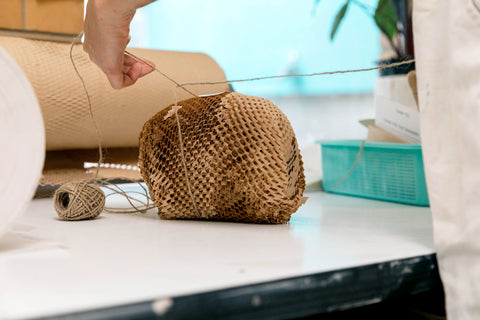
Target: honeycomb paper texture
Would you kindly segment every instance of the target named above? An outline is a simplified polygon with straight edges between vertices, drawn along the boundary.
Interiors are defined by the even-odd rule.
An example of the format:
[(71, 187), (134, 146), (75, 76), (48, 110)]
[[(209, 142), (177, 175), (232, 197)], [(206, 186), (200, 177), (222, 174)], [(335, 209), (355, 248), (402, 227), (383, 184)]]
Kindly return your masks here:
[[(55, 156), (47, 156), (46, 167), (41, 184), (55, 185), (73, 180), (93, 178), (85, 174), (83, 164), (83, 152), (72, 152), (62, 154), (66, 150), (98, 149), (97, 137), (89, 112), (87, 98), (80, 80), (75, 72), (69, 57), (70, 43), (26, 39), (18, 37), (0, 36), (0, 45), (18, 64), (26, 75), (34, 90), (39, 103), (45, 124), (46, 150), (55, 152)], [(144, 123), (159, 110), (175, 102), (175, 89), (179, 99), (185, 99), (191, 96), (155, 72), (141, 79), (133, 86), (120, 90), (112, 89), (106, 77), (99, 68), (90, 61), (87, 54), (83, 52), (81, 45), (74, 45), (73, 58), (84, 80), (91, 99), (92, 110), (101, 133), (103, 147), (110, 149), (116, 148), (125, 152), (116, 152), (117, 156), (106, 160), (118, 164), (137, 164), (138, 136)], [(224, 72), (213, 59), (205, 54), (141, 49), (128, 49), (135, 55), (155, 62), (157, 67), (165, 73), (179, 82), (218, 81), (225, 80)], [(190, 89), (197, 94), (204, 94), (221, 92), (230, 90), (228, 84), (208, 86), (197, 86)], [(96, 162), (99, 156), (95, 153), (93, 157), (89, 156), (87, 161)], [(127, 170), (119, 176), (132, 176)], [(112, 172), (109, 176), (118, 174)]]
[[(304, 201), (303, 192), (305, 188), (305, 181), (301, 157), (293, 130), (286, 116), (271, 102), (263, 98), (247, 96), (237, 93), (224, 93), (212, 96), (191, 98), (178, 103), (178, 114), (183, 142), (186, 173), (183, 167), (179, 141), (178, 127), (174, 110), (170, 107), (159, 112), (144, 125), (139, 141), (139, 164), (143, 177), (149, 188), (151, 198), (159, 209), (159, 216), (168, 219), (197, 219), (265, 223), (286, 223)], [(188, 183), (193, 195), (188, 191)]]

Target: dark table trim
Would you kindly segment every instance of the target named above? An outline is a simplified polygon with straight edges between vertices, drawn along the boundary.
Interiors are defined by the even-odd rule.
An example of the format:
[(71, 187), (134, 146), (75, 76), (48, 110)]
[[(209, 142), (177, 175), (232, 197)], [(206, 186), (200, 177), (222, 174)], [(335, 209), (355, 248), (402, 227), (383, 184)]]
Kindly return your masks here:
[(152, 308), (153, 301), (144, 302), (62, 315), (43, 319), (70, 319), (74, 320), (87, 319), (240, 319), (292, 319), (322, 313), (344, 310), (397, 298), (405, 297), (438, 289), (442, 286), (438, 271), (436, 254), (427, 255), (320, 273), (249, 285), (190, 295), (172, 297), (170, 307), (162, 314), (155, 313)]

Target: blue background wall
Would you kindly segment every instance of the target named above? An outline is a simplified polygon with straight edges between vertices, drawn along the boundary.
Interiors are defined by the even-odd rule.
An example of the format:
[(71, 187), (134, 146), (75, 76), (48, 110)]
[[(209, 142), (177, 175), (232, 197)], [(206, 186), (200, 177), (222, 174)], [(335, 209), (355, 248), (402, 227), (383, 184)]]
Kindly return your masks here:
[[(317, 7), (312, 0), (241, 0), (237, 1), (219, 0), (160, 0), (138, 11), (132, 26), (132, 46), (169, 50), (200, 51), (211, 55), (224, 69), (229, 79), (233, 79), (293, 73), (307, 73), (374, 66), (380, 54), (379, 35), (372, 18), (368, 16), (356, 6), (351, 6), (334, 42), (329, 41), (330, 28), (336, 12), (344, 2), (337, 0), (321, 0)], [(234, 86), (237, 91), (247, 94), (265, 96), (277, 96), (302, 94), (315, 95), (372, 92), (377, 75), (376, 71), (362, 73), (322, 77), (277, 79), (238, 84)], [(366, 0), (362, 2), (371, 5), (376, 4), (377, 0)]]

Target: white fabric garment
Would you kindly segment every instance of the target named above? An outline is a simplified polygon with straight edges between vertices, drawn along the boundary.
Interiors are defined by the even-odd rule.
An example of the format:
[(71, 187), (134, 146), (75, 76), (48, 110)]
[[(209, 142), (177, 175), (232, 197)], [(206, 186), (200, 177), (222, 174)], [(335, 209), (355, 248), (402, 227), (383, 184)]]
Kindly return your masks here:
[(435, 243), (441, 276), (446, 295), (447, 319), (452, 320), (480, 319), (480, 0), (415, 0), (413, 13), (414, 25), (415, 53), (421, 121), (421, 134), (427, 182), (433, 218)]

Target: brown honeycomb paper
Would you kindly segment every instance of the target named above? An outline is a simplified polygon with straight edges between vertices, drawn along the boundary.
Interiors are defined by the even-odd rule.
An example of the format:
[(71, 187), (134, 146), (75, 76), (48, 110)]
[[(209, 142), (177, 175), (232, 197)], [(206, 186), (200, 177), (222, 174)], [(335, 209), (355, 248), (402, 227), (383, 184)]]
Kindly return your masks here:
[[(193, 98), (179, 102), (178, 116), (182, 138), (183, 156), (180, 147), (178, 126), (173, 105), (159, 112), (146, 122), (140, 135), (140, 145), (139, 165), (144, 179), (149, 188), (151, 198), (159, 210), (159, 216), (168, 219), (200, 219), (262, 223), (286, 223), (304, 201), (303, 192), (305, 188), (303, 165), (294, 132), (286, 116), (271, 102), (263, 98), (247, 96), (237, 93), (224, 93), (211, 96)], [(186, 165), (186, 173), (183, 165), (183, 160)]]
[[(144, 179), (149, 188), (150, 196), (158, 208), (161, 217), (169, 219), (195, 219), (269, 223), (286, 223), (304, 201), (305, 182), (302, 162), (294, 133), (286, 116), (273, 104), (267, 100), (231, 92), (221, 68), (205, 54), (133, 49), (129, 50), (135, 55), (155, 62), (158, 69), (175, 79), (179, 83), (204, 82), (223, 82), (216, 85), (205, 84), (188, 88), (196, 95), (225, 92), (205, 97), (194, 97), (156, 73), (140, 79), (136, 85), (122, 90), (113, 90), (105, 76), (88, 58), (79, 45), (74, 45), (73, 58), (84, 80), (90, 97), (92, 110), (102, 138), (102, 144), (106, 149), (98, 179), (113, 178)], [(37, 96), (44, 120), (46, 140), (46, 160), (40, 184), (49, 186), (94, 179), (95, 168), (85, 169), (85, 163), (95, 164), (98, 160), (98, 144), (96, 132), (89, 112), (88, 99), (70, 61), (70, 43), (65, 43), (0, 36), (0, 45), (17, 61), (29, 80)], [(177, 101), (181, 101), (179, 110), (171, 107)]]
[[(88, 108), (87, 98), (80, 80), (76, 74), (69, 56), (71, 43), (27, 39), (19, 37), (0, 36), (0, 45), (15, 59), (26, 75), (34, 89), (42, 111), (45, 127), (47, 159), (41, 185), (57, 185), (74, 180), (87, 180), (94, 177), (84, 169), (84, 161), (98, 162), (98, 143), (96, 134)], [(134, 86), (120, 90), (112, 89), (107, 79), (100, 69), (90, 61), (87, 54), (83, 52), (81, 45), (74, 45), (73, 58), (84, 80), (90, 96), (92, 109), (102, 137), (102, 144), (107, 150), (105, 163), (136, 165), (138, 153), (138, 135), (144, 123), (157, 112), (176, 101), (174, 85), (156, 72), (139, 80)], [(224, 72), (214, 60), (205, 54), (141, 49), (128, 49), (136, 55), (155, 62), (158, 68), (179, 82), (218, 81), (225, 80)], [(130, 178), (140, 178), (139, 171), (102, 169), (101, 177), (111, 177), (118, 176)], [(208, 86), (201, 86), (191, 89), (196, 94), (204, 94), (229, 91), (228, 84)], [(178, 88), (178, 99), (184, 99), (192, 96)]]

